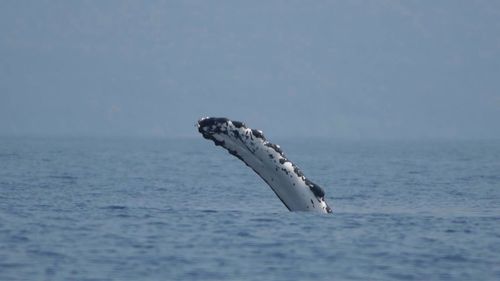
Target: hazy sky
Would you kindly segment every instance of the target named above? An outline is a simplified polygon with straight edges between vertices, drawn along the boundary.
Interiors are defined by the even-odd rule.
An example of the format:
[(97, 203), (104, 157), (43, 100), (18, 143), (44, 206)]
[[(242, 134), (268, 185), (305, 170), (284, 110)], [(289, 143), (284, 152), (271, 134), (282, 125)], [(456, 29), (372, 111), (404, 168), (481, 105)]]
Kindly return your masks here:
[(246, 122), (249, 126), (262, 129), (268, 137), (299, 136), (321, 136), (352, 139), (377, 138), (444, 138), (475, 139), (500, 138), (500, 1), (209, 1), (0, 1), (0, 135), (197, 136), (194, 124), (201, 116), (223, 116)]

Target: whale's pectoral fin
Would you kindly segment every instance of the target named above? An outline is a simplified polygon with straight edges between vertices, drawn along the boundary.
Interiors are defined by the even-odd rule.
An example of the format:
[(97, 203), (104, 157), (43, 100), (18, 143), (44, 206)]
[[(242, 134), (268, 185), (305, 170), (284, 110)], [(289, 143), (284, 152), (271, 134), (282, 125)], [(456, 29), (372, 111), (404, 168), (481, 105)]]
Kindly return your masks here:
[[(261, 131), (253, 129), (247, 128), (243, 122), (236, 121), (232, 121), (226, 118), (205, 117), (198, 121), (198, 130), (202, 135), (206, 139), (212, 140), (216, 146), (221, 146), (228, 150), (228, 152), (242, 161), (260, 176), (271, 188), (287, 208), (291, 211), (317, 211), (325, 213), (331, 213), (332, 211), (325, 200), (325, 192), (320, 186), (307, 179), (296, 165), (286, 158), (284, 153), (278, 145), (268, 142)], [(315, 203), (318, 202), (319, 208)]]

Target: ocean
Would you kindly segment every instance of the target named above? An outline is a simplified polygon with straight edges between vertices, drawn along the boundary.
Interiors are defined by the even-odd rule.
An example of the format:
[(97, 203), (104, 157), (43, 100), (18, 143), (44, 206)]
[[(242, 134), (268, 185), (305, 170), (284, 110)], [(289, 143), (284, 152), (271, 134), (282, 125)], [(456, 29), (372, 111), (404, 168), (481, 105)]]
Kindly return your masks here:
[(289, 212), (266, 184), (240, 161), (212, 143), (202, 139), (119, 138), (1, 137), (0, 142), (0, 280), (330, 280), (500, 280), (500, 141), (335, 141), (324, 139), (276, 139), (290, 160), (297, 164), (308, 178), (324, 188), (327, 201), (333, 209), (333, 214), (321, 215), (315, 213)]

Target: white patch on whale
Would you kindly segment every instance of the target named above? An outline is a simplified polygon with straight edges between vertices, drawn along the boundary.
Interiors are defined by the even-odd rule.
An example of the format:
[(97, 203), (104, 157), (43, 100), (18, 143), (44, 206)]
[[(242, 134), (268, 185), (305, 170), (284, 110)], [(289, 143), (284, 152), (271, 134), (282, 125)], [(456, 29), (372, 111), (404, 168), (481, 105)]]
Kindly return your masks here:
[(198, 120), (198, 131), (202, 134), (204, 138), (214, 141), (215, 145), (224, 147), (228, 152), (241, 160), (258, 174), (271, 188), (287, 208), (291, 211), (310, 211), (324, 213), (331, 213), (332, 211), (326, 202), (324, 196), (324, 192), (321, 187), (312, 182), (305, 177), (297, 166), (288, 160), (278, 145), (268, 142), (261, 131), (248, 128), (242, 122), (236, 121), (232, 121), (226, 118), (219, 118), (208, 117)]

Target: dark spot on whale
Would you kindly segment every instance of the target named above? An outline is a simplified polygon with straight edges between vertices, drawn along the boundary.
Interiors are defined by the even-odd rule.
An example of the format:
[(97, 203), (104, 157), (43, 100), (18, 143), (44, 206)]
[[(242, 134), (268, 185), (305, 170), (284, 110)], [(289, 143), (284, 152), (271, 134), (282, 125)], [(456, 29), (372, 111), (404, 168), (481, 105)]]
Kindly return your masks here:
[(317, 198), (323, 198), (325, 195), (325, 193), (322, 188), (318, 185), (307, 179), (305, 179), (305, 182), (307, 186), (309, 186), (310, 189)]
[(314, 203), (312, 199), (310, 200), (313, 206), (314, 206)]
[(272, 143), (267, 142), (265, 143), (264, 144), (264, 145), (271, 148), (281, 155), (283, 156), (283, 152), (277, 145)]
[(251, 131), (254, 136), (258, 138), (262, 138), (261, 139), (265, 140), (265, 138), (263, 134), (259, 131), (255, 129), (252, 129)]
[(269, 154), (270, 159), (273, 159), (274, 158), (272, 154)]
[(295, 174), (299, 177), (303, 177), (303, 174), (298, 167), (294, 164), (292, 164), (294, 169)]
[(247, 162), (239, 155), (238, 155), (237, 151), (228, 149), (228, 152), (232, 155), (236, 157), (242, 161), (248, 166), (249, 166)]
[(224, 123), (226, 123), (230, 120), (226, 118), (216, 117), (212, 117), (210, 118), (206, 118), (199, 121), (198, 120), (199, 128), (199, 132), (201, 133), (202, 128), (207, 127), (215, 126), (219, 127), (220, 126)]
[(287, 159), (283, 158), (280, 158), (279, 160), (280, 164), (285, 164), (283, 163), (287, 162)]
[(237, 128), (245, 127), (245, 124), (243, 122), (237, 121), (232, 121), (233, 125)]
[(223, 146), (223, 148), (225, 144), (224, 140), (220, 141), (215, 138), (211, 133), (206, 132), (200, 129), (202, 128), (200, 126), (199, 130), (203, 137), (204, 138), (210, 140), (212, 140), (216, 146)]
[(225, 145), (225, 141), (224, 140), (220, 141), (214, 138), (213, 139), (213, 140), (216, 146), (223, 146)]

